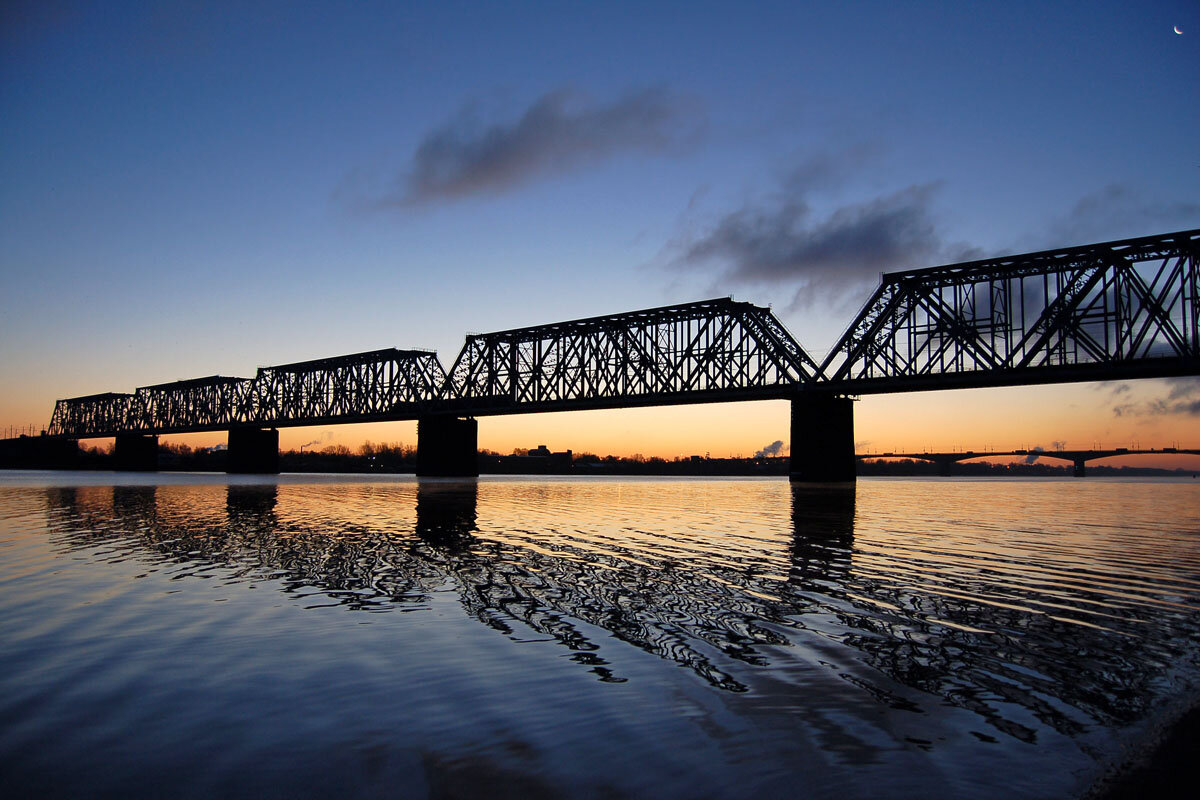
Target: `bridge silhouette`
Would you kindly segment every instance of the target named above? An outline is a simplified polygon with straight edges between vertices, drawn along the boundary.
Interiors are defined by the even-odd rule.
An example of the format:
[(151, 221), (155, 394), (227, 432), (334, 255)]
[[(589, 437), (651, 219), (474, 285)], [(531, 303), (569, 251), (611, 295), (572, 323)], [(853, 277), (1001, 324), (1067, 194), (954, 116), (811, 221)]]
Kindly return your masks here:
[(1187, 449), (1171, 447), (1156, 449), (1139, 449), (1121, 448), (1078, 450), (1058, 449), (1053, 450), (1031, 449), (1020, 449), (1005, 451), (994, 451), (908, 452), (857, 453), (856, 460), (877, 459), (904, 459), (930, 461), (936, 464), (940, 475), (950, 475), (953, 463), (980, 458), (1021, 456), (1030, 459), (1048, 458), (1072, 461), (1076, 477), (1086, 477), (1086, 464), (1090, 461), (1120, 456), (1177, 454), (1190, 455), (1200, 455), (1200, 449)]
[(54, 440), (116, 437), (117, 462), (126, 469), (154, 469), (159, 434), (228, 430), (230, 472), (278, 472), (278, 427), (403, 420), (418, 420), (418, 475), (476, 475), (477, 418), (492, 415), (768, 399), (791, 400), (791, 478), (802, 481), (852, 481), (855, 476), (852, 396), (876, 393), (1200, 375), (1200, 233), (1199, 229), (885, 274), (880, 285), (822, 364), (813, 360), (767, 308), (725, 298), (469, 336), (448, 372), (432, 351), (386, 349), (262, 368), (251, 378), (213, 376), (57, 401), (44, 438)]

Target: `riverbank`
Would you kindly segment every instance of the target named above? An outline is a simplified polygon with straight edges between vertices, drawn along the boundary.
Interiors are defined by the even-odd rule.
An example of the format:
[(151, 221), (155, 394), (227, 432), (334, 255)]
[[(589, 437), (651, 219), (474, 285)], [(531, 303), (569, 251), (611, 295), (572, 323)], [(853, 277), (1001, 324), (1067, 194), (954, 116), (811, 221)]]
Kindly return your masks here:
[(1096, 782), (1084, 796), (1082, 800), (1141, 800), (1145, 798), (1179, 796), (1179, 786), (1200, 784), (1200, 763), (1196, 760), (1200, 750), (1200, 704), (1193, 707), (1173, 724), (1164, 728), (1124, 764)]
[[(788, 475), (791, 460), (786, 456), (724, 457), (692, 456), (673, 459), (607, 456), (548, 451), (545, 447), (506, 456), (481, 450), (476, 463), (480, 474), (507, 475), (580, 475), (716, 477)], [(279, 454), (280, 473), (414, 474), (417, 464), (415, 448), (396, 445), (366, 445), (357, 452), (341, 446), (312, 451), (284, 451)], [(0, 469), (46, 469), (111, 470), (117, 466), (113, 452), (90, 448), (55, 457), (51, 462), (0, 451)], [(962, 477), (1064, 477), (1073, 475), (1073, 466), (1040, 461), (1005, 463), (973, 461), (950, 465), (950, 475)], [(157, 456), (157, 470), (173, 472), (226, 472), (228, 453), (224, 448), (191, 448), (184, 445), (161, 444)], [(858, 476), (921, 477), (945, 477), (944, 466), (924, 460), (863, 458), (856, 464)], [(1197, 477), (1194, 470), (1121, 466), (1089, 465), (1088, 474), (1095, 477)]]

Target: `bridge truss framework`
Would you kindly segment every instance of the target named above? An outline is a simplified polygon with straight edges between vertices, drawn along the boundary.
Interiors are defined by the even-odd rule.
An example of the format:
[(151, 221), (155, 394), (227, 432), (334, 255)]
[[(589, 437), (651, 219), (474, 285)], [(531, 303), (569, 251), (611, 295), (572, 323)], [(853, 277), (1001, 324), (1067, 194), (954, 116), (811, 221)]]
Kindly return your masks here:
[[(448, 373), (431, 351), (387, 349), (259, 369), (254, 378), (210, 377), (138, 388), (133, 394), (109, 393), (57, 401), (47, 433), (52, 437), (87, 438), (412, 419), (459, 418), (501, 414), (760, 399), (793, 399), (793, 454), (798, 436), (815, 436), (820, 449), (837, 448), (841, 472), (853, 464), (851, 414), (841, 398), (870, 393), (1200, 374), (1200, 229), (1168, 234), (889, 273), (822, 365), (813, 361), (767, 307), (720, 299), (469, 336)], [(838, 421), (832, 434), (797, 417), (824, 417)]]
[(880, 392), (1117, 379), (1195, 374), (1200, 356), (1200, 230), (1176, 233), (886, 274), (878, 288), (822, 366), (822, 380), (830, 390), (856, 394)]

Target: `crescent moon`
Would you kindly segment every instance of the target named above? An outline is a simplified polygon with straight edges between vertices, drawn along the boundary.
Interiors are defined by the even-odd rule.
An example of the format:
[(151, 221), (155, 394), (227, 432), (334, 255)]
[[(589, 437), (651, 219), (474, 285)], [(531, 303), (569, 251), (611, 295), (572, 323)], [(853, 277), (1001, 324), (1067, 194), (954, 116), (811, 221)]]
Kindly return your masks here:
[(1175, 34), (1182, 35), (1183, 31), (1177, 25), (1173, 27)]

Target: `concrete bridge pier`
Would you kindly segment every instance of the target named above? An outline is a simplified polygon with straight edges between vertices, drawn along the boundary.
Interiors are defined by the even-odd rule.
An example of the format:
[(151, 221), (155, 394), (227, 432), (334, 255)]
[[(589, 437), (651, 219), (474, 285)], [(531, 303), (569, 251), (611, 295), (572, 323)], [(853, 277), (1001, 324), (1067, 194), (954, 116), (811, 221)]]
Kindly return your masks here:
[(158, 436), (133, 433), (118, 434), (115, 438), (114, 463), (116, 471), (158, 471)]
[(812, 482), (837, 483), (854, 482), (856, 477), (856, 461), (854, 451), (853, 402), (851, 398), (826, 392), (806, 391), (795, 395), (791, 401), (791, 455), (790, 480), (800, 482)]
[(952, 475), (953, 465), (957, 462), (952, 459), (935, 459), (935, 463), (937, 468), (937, 474), (942, 477), (948, 477)]
[(277, 429), (241, 428), (233, 428), (228, 431), (227, 472), (241, 474), (279, 474), (279, 434)]
[(1086, 476), (1086, 461), (1080, 457), (1073, 460), (1074, 468), (1074, 477), (1082, 478)]
[(418, 419), (418, 434), (416, 475), (424, 477), (474, 477), (479, 475), (477, 447), (478, 424), (475, 418), (462, 419), (452, 416), (429, 416)]

